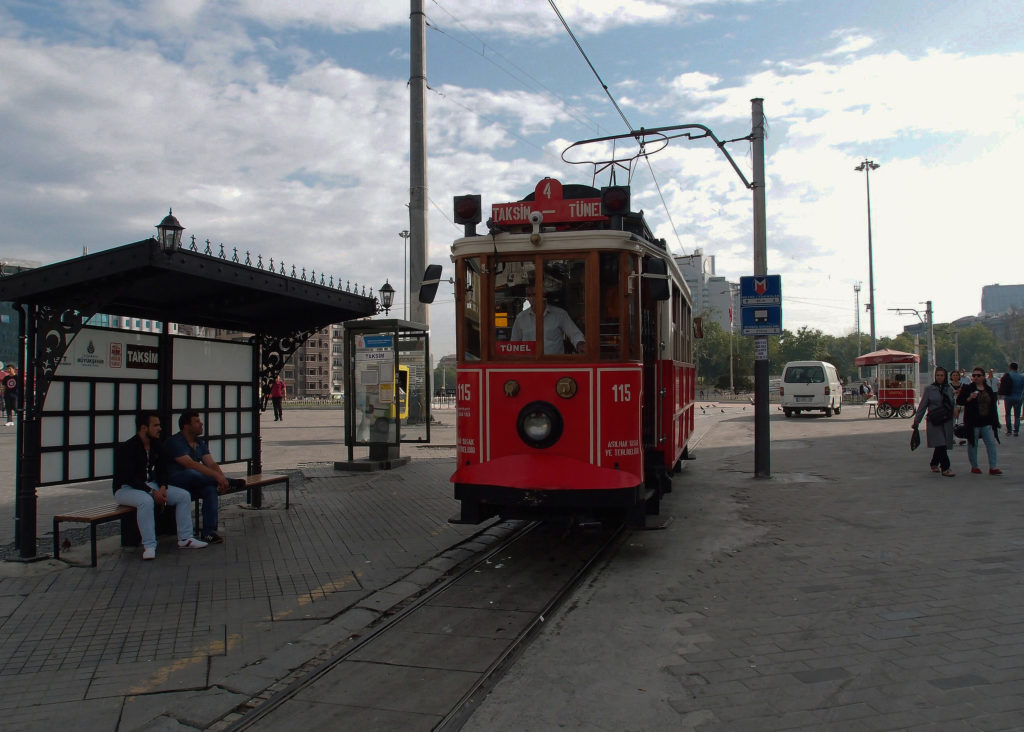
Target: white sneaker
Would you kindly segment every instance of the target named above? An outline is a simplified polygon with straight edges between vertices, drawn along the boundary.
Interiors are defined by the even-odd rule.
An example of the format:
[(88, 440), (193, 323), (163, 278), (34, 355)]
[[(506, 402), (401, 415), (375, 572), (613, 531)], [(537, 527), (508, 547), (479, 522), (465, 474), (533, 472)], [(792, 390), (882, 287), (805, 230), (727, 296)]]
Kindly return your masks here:
[(193, 537), (182, 541), (178, 541), (178, 548), (185, 549), (199, 549), (207, 547), (207, 543)]
[(13, 421), (9, 421), (5, 423), (5, 426), (14, 426), (14, 422)]
[(145, 547), (143, 551), (142, 558), (144, 560), (154, 560), (156, 556), (156, 547)]

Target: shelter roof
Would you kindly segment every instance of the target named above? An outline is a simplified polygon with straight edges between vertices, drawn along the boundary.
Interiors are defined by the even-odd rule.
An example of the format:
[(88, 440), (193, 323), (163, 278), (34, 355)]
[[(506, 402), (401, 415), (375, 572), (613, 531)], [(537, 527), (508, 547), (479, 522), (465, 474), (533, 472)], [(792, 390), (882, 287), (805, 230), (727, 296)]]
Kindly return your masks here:
[(373, 315), (376, 311), (375, 299), (226, 259), (185, 249), (164, 252), (153, 238), (0, 278), (0, 300), (146, 319), (284, 336), (297, 330), (316, 329), (335, 323)]
[(855, 366), (867, 366), (891, 363), (916, 363), (920, 361), (920, 357), (916, 354), (898, 351), (893, 349), (885, 348), (859, 356), (855, 360)]

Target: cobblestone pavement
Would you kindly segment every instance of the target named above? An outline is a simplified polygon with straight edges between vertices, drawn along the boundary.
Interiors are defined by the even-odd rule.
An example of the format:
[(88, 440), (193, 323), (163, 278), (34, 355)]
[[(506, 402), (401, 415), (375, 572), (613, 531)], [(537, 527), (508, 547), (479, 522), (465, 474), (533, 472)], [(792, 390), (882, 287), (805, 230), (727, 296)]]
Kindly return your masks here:
[[(999, 453), (1005, 476), (969, 475), (964, 448), (952, 451), (955, 479), (928, 472), (928, 450), (908, 451), (908, 421), (867, 419), (864, 407), (848, 407), (836, 418), (772, 418), (772, 479), (753, 480), (753, 407), (708, 404), (697, 420), (701, 443), (662, 508), (674, 518), (663, 531), (636, 531), (558, 613), (480, 706), (467, 730), (745, 730), (1024, 729), (1024, 630), (1021, 582), (1023, 443), (1006, 437)], [(283, 509), (283, 491), (269, 489), (259, 512), (234, 502), (222, 511), (226, 544), (188, 553), (162, 542), (156, 562), (142, 564), (136, 550), (122, 550), (115, 536), (103, 541), (98, 569), (53, 562), (0, 564), (0, 714), (5, 730), (35, 730), (74, 725), (75, 730), (202, 729), (369, 623), (493, 540), (495, 528), (452, 526), (445, 520), (457, 510), (448, 481), (455, 439), (450, 424), (434, 431), (433, 447), (402, 447), (412, 463), (383, 473), (334, 473), (329, 464), (345, 458), (338, 413), (293, 410), (264, 434), (267, 469), (293, 471), (292, 509)], [(109, 500), (109, 485), (40, 495), (40, 535), (46, 542), (50, 515), (70, 495), (88, 505)], [(13, 437), (0, 433), (0, 506), (13, 516), (8, 475)], [(79, 543), (67, 557), (88, 564), (88, 546)]]
[(627, 544), (556, 617), (481, 706), (465, 729), (482, 730), (1024, 730), (1024, 560), (1024, 442), (1005, 436), (998, 456), (1005, 475), (970, 475), (964, 447), (951, 451), (955, 479), (929, 472), (930, 450), (908, 451), (909, 421), (867, 419), (861, 406), (832, 419), (772, 417), (772, 479), (753, 479), (752, 416), (725, 416), (705, 438), (663, 508), (676, 517), (665, 531), (635, 532)]

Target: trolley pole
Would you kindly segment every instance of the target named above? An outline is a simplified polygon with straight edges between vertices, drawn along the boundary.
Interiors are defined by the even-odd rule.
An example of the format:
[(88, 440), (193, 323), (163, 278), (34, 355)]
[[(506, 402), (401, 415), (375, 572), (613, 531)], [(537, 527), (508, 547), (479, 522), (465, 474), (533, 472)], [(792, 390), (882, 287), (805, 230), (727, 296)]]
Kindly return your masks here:
[[(752, 106), (752, 143), (753, 173), (751, 186), (753, 190), (753, 228), (754, 276), (767, 276), (766, 235), (766, 214), (764, 150), (765, 127), (762, 98), (755, 98), (751, 100)], [(771, 478), (770, 465), (769, 381), (768, 340), (766, 336), (755, 336), (755, 360), (754, 367), (755, 399), (755, 463), (754, 470), (756, 478)]]

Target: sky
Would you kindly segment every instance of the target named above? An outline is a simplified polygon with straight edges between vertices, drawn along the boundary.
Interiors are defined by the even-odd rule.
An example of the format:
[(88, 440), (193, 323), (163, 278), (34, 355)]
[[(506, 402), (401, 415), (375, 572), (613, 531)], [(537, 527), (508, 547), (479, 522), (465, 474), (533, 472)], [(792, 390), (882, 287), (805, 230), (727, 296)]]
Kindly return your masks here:
[[(570, 183), (607, 185), (586, 166), (564, 164), (560, 152), (574, 141), (638, 129), (692, 123), (709, 126), (721, 140), (750, 134), (752, 97), (762, 97), (769, 130), (766, 145), (767, 271), (782, 275), (784, 328), (812, 327), (839, 336), (855, 331), (855, 284), (861, 282), (861, 331), (868, 333), (867, 180), (853, 169), (865, 158), (880, 164), (869, 180), (878, 337), (895, 335), (917, 318), (889, 308), (923, 309), (932, 299), (936, 323), (979, 313), (983, 285), (1024, 283), (1024, 245), (1016, 219), (1024, 154), (1024, 4), (1016, 0), (858, 0), (555, 0), (586, 55), (581, 54), (547, 0), (423, 0), (427, 19), (428, 260), (451, 271), (450, 244), (462, 231), (451, 220), (452, 196), (480, 192), (485, 204), (519, 200), (545, 175)], [(391, 316), (403, 316), (403, 229), (409, 228), (409, 1), (360, 3), (343, 0), (0, 0), (0, 257), (50, 263), (144, 239), (172, 206), (188, 238), (302, 268), (377, 291), (386, 278), (399, 290)], [(753, 272), (752, 196), (712, 142), (675, 140), (632, 176), (632, 200), (674, 254), (715, 254), (718, 274), (734, 281)], [(434, 357), (455, 351), (452, 286), (443, 284), (429, 314)], [(752, 163), (749, 142), (727, 146), (748, 179)]]

